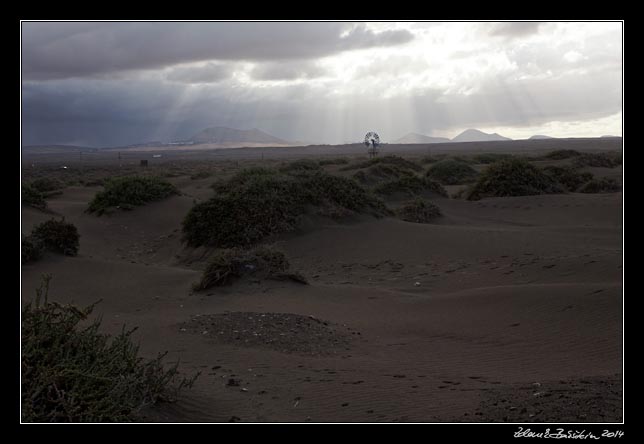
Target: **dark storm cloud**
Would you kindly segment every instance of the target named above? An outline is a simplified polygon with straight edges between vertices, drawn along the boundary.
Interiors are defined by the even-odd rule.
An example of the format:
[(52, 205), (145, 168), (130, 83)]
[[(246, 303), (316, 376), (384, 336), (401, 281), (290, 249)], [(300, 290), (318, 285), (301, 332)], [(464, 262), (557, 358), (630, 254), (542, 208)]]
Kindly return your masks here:
[(553, 120), (570, 121), (600, 118), (621, 111), (619, 73), (607, 72), (593, 77), (571, 75), (554, 84), (543, 78), (511, 83), (501, 80), (490, 81), (478, 92), (470, 95), (446, 94), (437, 88), (385, 99), (372, 95), (347, 97), (342, 104), (329, 96), (324, 87), (317, 88), (306, 84), (286, 84), (264, 92), (236, 90), (233, 96), (227, 83), (202, 85), (195, 89), (186, 84), (144, 80), (125, 82), (86, 79), (27, 83), (23, 91), (23, 144), (62, 143), (95, 146), (115, 146), (157, 140), (164, 141), (187, 138), (209, 126), (224, 126), (243, 129), (256, 127), (286, 140), (309, 140), (321, 143), (343, 143), (360, 137), (360, 132), (376, 129), (387, 142), (410, 132), (430, 133), (437, 131), (499, 125), (512, 126), (539, 125)]
[(543, 23), (541, 22), (505, 22), (492, 25), (492, 26), (488, 33), (490, 36), (497, 37), (512, 38), (523, 37), (529, 35), (538, 33), (540, 28)]
[[(22, 44), (23, 60), (22, 115), (23, 144), (69, 144), (95, 146), (117, 146), (144, 142), (184, 139), (211, 125), (243, 129), (258, 128), (286, 140), (307, 140), (325, 144), (359, 140), (367, 130), (377, 130), (386, 142), (408, 133), (454, 132), (471, 127), (522, 127), (555, 122), (578, 122), (620, 113), (622, 64), (619, 28), (611, 33), (584, 33), (574, 26), (565, 40), (557, 33), (556, 42), (536, 23), (479, 23), (471, 26), (471, 35), (462, 32), (461, 25), (451, 32), (446, 24), (433, 28), (433, 37), (422, 27), (413, 28), (416, 36), (405, 30), (374, 31), (362, 23), (24, 23)], [(418, 38), (412, 44), (355, 55), (332, 57), (348, 50), (396, 45)], [(453, 54), (448, 44), (442, 56), (440, 42), (456, 41)], [(538, 39), (517, 40), (540, 31)], [(390, 25), (374, 25), (374, 29), (389, 29)]]
[(210, 63), (198, 67), (189, 66), (177, 66), (169, 69), (165, 77), (169, 81), (191, 84), (215, 83), (230, 77), (233, 72), (233, 67), (226, 64)]
[(27, 22), (22, 24), (22, 74), (24, 79), (39, 80), (91, 76), (104, 76), (108, 73), (120, 71), (160, 68), (188, 62), (215, 60), (234, 60), (265, 61), (319, 58), (350, 50), (403, 44), (412, 40), (415, 36), (408, 30), (372, 31), (362, 24), (289, 22), (285, 23), (234, 23), (230, 22), (178, 23), (121, 22), (117, 23), (51, 23)]

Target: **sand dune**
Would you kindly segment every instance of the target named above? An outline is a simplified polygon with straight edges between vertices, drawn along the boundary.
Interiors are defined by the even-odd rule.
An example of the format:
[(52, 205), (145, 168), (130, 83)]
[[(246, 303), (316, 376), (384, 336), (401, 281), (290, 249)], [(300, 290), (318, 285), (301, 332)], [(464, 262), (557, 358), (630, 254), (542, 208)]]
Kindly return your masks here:
[[(185, 265), (190, 252), (180, 241), (181, 220), (192, 205), (194, 195), (181, 195), (129, 211), (99, 217), (83, 213), (88, 201), (100, 187), (69, 187), (48, 202), (51, 210), (77, 225), (82, 238), (79, 257), (49, 256), (22, 269), (22, 300), (32, 299), (42, 273), (52, 273), (50, 298), (85, 305), (103, 299), (97, 308), (106, 331), (117, 334), (123, 324), (140, 326), (136, 335), (146, 356), (169, 349), (171, 358), (181, 358), (182, 372), (202, 371), (193, 389), (184, 392), (178, 402), (147, 411), (150, 421), (202, 421), (353, 422), (536, 421), (561, 418), (577, 421), (621, 421), (622, 323), (622, 193), (602, 195), (569, 194), (485, 199), (475, 202), (442, 198), (434, 200), (445, 215), (434, 224), (414, 224), (391, 218), (376, 219), (367, 217), (343, 224), (317, 221), (301, 231), (272, 239), (309, 281), (307, 286), (286, 282), (244, 280), (230, 286), (193, 294), (190, 286), (200, 278), (199, 267)], [(284, 333), (299, 316), (328, 323), (344, 335), (336, 353), (304, 354), (298, 346), (284, 349), (235, 343), (234, 335), (224, 341), (210, 338), (219, 332), (181, 331), (192, 318), (229, 313), (249, 314), (284, 313)], [(23, 233), (51, 215), (23, 207)], [(175, 178), (189, 194), (192, 181)], [(560, 401), (561, 397), (577, 402), (569, 409)], [(319, 330), (327, 343), (334, 338)]]

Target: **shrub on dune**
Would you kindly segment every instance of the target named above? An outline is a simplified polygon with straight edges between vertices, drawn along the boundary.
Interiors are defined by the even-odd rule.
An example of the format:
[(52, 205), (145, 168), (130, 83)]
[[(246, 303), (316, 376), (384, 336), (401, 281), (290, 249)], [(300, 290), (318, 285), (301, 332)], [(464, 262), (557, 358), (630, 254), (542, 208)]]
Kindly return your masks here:
[(435, 193), (443, 197), (448, 197), (447, 191), (437, 182), (427, 177), (414, 176), (404, 176), (398, 179), (379, 184), (374, 188), (374, 192), (381, 195), (390, 195), (398, 193), (403, 193), (410, 196), (418, 195), (427, 192)]
[(557, 150), (553, 151), (541, 156), (541, 159), (548, 160), (561, 160), (573, 158), (577, 157), (583, 154), (575, 150), (565, 149), (561, 150)]
[(312, 160), (305, 159), (301, 159), (282, 165), (279, 169), (280, 171), (290, 173), (306, 173), (321, 170), (321, 166), (319, 162), (316, 162)]
[(440, 161), (444, 156), (436, 156), (428, 155), (419, 159), (420, 164), (430, 164), (435, 163)]
[(40, 241), (32, 236), (27, 236), (22, 239), (21, 256), (21, 260), (22, 264), (27, 264), (36, 261), (41, 258), (43, 251), (43, 246)]
[(322, 159), (318, 161), (319, 166), (334, 165), (348, 164), (349, 160), (346, 158), (334, 158), (330, 159)]
[(581, 172), (574, 168), (568, 167), (549, 166), (544, 168), (543, 167), (543, 172), (555, 180), (569, 191), (575, 191), (583, 184), (593, 179), (593, 174), (588, 172)]
[(511, 154), (495, 153), (481, 153), (483, 154), (478, 154), (472, 157), (472, 159), (475, 163), (484, 164), (490, 164), (502, 160), (506, 160), (515, 157)]
[(79, 248), (79, 236), (77, 228), (73, 224), (65, 222), (64, 218), (60, 220), (51, 219), (35, 226), (30, 234), (33, 241), (41, 245), (45, 249), (58, 253), (70, 256), (76, 256)]
[(480, 176), (469, 192), (468, 200), (477, 200), (483, 197), (495, 197), (518, 196), (559, 193), (565, 191), (555, 180), (533, 165), (522, 159), (508, 159), (491, 164)]
[(357, 169), (367, 168), (374, 165), (381, 164), (391, 165), (399, 167), (399, 168), (408, 169), (418, 172), (422, 171), (422, 167), (414, 162), (410, 161), (399, 156), (391, 155), (386, 155), (388, 156), (377, 157), (370, 159), (366, 161), (348, 165), (340, 169), (343, 171)]
[(252, 168), (240, 172), (228, 180), (216, 182), (213, 186), (216, 194), (210, 199), (194, 206), (183, 221), (183, 239), (191, 247), (205, 246), (225, 248), (253, 245), (270, 235), (291, 231), (297, 227), (301, 217), (308, 212), (316, 212), (326, 214), (328, 209), (357, 213), (366, 213), (378, 216), (387, 214), (387, 210), (383, 203), (350, 179), (331, 175), (323, 171), (288, 173), (266, 168)]
[(395, 165), (385, 164), (374, 164), (365, 169), (362, 169), (353, 174), (353, 178), (362, 184), (371, 186), (386, 181), (398, 180), (404, 177), (408, 177), (415, 176), (415, 174), (412, 170)]
[(198, 180), (207, 178), (211, 176), (212, 174), (212, 172), (208, 171), (200, 171), (191, 175), (190, 178), (192, 180)]
[(112, 208), (119, 207), (126, 209), (130, 209), (135, 206), (143, 205), (149, 202), (157, 201), (179, 193), (175, 186), (159, 178), (153, 177), (131, 176), (127, 177), (114, 178), (106, 181), (104, 191), (98, 192), (88, 206), (87, 212), (99, 215)]
[(600, 179), (593, 179), (588, 182), (582, 186), (579, 190), (579, 192), (584, 193), (606, 193), (619, 192), (621, 188), (617, 181), (612, 178), (604, 178)]
[(444, 185), (452, 185), (461, 184), (472, 180), (476, 178), (478, 174), (468, 163), (455, 159), (445, 159), (438, 162), (431, 166), (426, 173), (426, 176)]
[(27, 422), (127, 422), (135, 420), (143, 407), (160, 401), (173, 399), (181, 388), (191, 386), (197, 375), (190, 379), (178, 378), (177, 364), (167, 369), (163, 365), (164, 353), (149, 361), (138, 356), (139, 348), (133, 342), (131, 336), (135, 329), (123, 331), (114, 337), (99, 332), (100, 320), (88, 321), (95, 305), (84, 308), (47, 301), (49, 277), (45, 277), (45, 281), (38, 290), (35, 301), (27, 303), (22, 310), (22, 336), (21, 373), (22, 421)]
[(226, 285), (237, 279), (247, 275), (267, 279), (285, 279), (290, 278), (302, 283), (306, 283), (305, 279), (297, 273), (289, 273), (290, 264), (284, 254), (265, 245), (251, 250), (245, 250), (237, 248), (221, 250), (211, 258), (199, 282), (193, 286), (193, 290), (198, 291), (207, 289), (216, 286)]
[(428, 223), (441, 216), (441, 211), (437, 206), (430, 202), (420, 198), (417, 198), (402, 205), (396, 212), (399, 218), (405, 221), (417, 223)]
[(22, 190), (21, 196), (23, 204), (29, 206), (42, 210), (45, 210), (47, 206), (44, 196), (41, 192), (29, 184), (22, 184)]
[(48, 193), (55, 192), (63, 188), (64, 188), (64, 184), (60, 180), (44, 177), (43, 178), (39, 178), (35, 180), (31, 183), (31, 186), (42, 193)]
[(593, 167), (614, 168), (622, 164), (622, 157), (620, 153), (614, 153), (584, 153), (575, 158), (574, 165), (578, 167)]

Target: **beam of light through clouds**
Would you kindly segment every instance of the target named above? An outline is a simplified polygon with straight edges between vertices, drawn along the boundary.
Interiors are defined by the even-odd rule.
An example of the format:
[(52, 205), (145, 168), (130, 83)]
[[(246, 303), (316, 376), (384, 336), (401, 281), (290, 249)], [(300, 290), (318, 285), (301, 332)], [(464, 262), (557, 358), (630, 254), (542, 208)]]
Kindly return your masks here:
[(23, 22), (22, 27), (22, 96), (23, 144), (73, 144), (93, 146), (114, 146), (156, 140), (166, 141), (187, 138), (210, 125), (243, 129), (258, 128), (282, 139), (322, 143), (359, 142), (367, 130), (377, 130), (385, 143), (411, 132), (451, 138), (469, 127), (514, 138), (526, 138), (536, 133), (559, 137), (590, 137), (622, 134), (622, 22), (519, 22), (378, 22), (374, 23), (296, 22)]

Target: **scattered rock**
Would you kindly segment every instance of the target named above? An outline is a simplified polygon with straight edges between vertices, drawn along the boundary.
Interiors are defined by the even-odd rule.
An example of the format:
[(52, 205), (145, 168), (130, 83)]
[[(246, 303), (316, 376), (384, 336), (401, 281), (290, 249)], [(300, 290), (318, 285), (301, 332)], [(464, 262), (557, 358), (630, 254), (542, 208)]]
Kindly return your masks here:
[(321, 320), (312, 315), (305, 316), (289, 313), (228, 312), (219, 314), (192, 316), (189, 321), (185, 322), (179, 326), (180, 330), (207, 337), (211, 340), (224, 343), (232, 343), (239, 346), (267, 348), (287, 353), (296, 353), (308, 355), (333, 355), (349, 349), (352, 336), (360, 336), (360, 332), (353, 331), (348, 327)]

